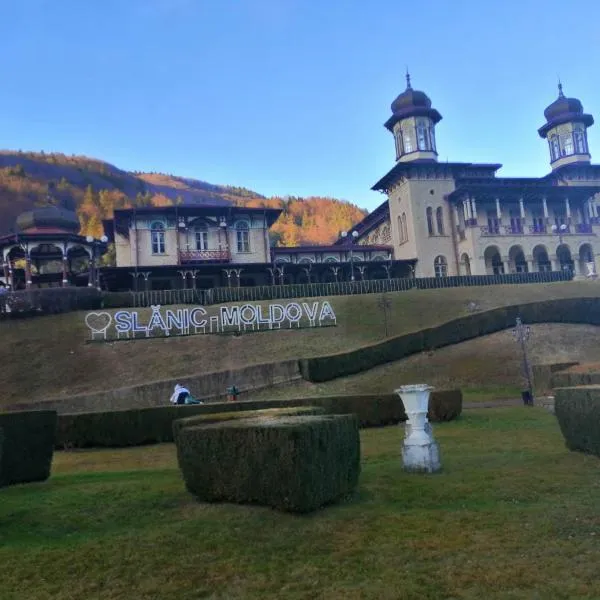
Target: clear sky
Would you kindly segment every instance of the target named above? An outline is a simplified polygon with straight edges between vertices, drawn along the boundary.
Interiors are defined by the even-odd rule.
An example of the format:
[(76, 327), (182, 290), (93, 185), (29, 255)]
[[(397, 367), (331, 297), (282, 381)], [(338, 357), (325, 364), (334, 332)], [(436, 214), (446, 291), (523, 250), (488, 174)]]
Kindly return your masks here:
[(549, 171), (547, 145), (537, 134), (545, 107), (557, 97), (557, 77), (562, 78), (565, 94), (578, 97), (599, 122), (589, 133), (591, 152), (600, 159), (600, 2), (596, 0), (561, 1), (557, 0), (430, 0), (426, 2), (383, 0), (0, 0), (0, 148), (53, 151), (94, 156), (128, 170), (161, 171), (217, 183), (245, 186), (265, 195), (321, 195), (347, 199), (371, 210), (384, 198), (369, 188), (394, 165), (394, 142), (382, 125), (390, 114), (390, 103), (405, 87), (404, 72), (408, 64), (414, 88), (425, 91), (444, 118), (437, 128), (439, 160), (503, 163), (503, 176), (540, 176)]

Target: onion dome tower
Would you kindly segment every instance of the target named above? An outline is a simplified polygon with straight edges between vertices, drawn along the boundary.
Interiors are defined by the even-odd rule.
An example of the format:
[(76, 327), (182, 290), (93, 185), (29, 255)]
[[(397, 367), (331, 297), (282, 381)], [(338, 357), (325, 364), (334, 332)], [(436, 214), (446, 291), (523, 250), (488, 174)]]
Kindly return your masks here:
[(411, 86), (410, 75), (407, 71), (406, 77), (407, 87), (391, 104), (392, 116), (386, 121), (385, 126), (394, 135), (396, 148), (396, 161), (404, 162), (418, 160), (437, 161), (437, 154), (435, 136), (435, 126), (442, 118), (439, 112), (432, 108), (431, 100), (424, 92), (415, 90)]
[(551, 166), (555, 169), (569, 164), (580, 163), (590, 163), (591, 157), (589, 151), (587, 135), (587, 128), (595, 122), (591, 114), (585, 114), (581, 103), (578, 99), (565, 97), (563, 91), (561, 82), (558, 86), (559, 94), (557, 99), (545, 109), (544, 114), (546, 122), (538, 131), (541, 137), (548, 140)]

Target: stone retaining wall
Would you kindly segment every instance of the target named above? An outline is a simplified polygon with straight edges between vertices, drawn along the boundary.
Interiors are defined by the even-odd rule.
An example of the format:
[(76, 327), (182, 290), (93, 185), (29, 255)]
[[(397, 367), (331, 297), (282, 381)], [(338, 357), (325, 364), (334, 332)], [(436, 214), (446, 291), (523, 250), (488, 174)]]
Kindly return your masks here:
[(157, 381), (135, 386), (119, 388), (96, 393), (74, 395), (69, 397), (51, 399), (37, 403), (17, 404), (8, 407), (4, 410), (24, 410), (51, 409), (61, 413), (76, 413), (154, 407), (168, 404), (175, 384), (179, 383), (189, 388), (193, 396), (208, 401), (216, 401), (225, 397), (227, 386), (235, 385), (242, 393), (290, 383), (301, 378), (297, 359), (280, 362), (248, 366), (240, 369), (193, 375), (176, 379)]

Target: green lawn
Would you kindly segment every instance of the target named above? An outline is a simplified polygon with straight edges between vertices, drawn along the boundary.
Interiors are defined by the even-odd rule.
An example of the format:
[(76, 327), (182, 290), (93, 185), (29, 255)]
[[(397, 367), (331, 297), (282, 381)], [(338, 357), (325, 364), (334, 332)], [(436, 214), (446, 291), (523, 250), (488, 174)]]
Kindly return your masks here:
[(273, 598), (378, 599), (600, 599), (600, 559), (600, 459), (567, 451), (553, 416), (538, 408), (516, 408), (467, 410), (459, 421), (433, 426), (442, 451), (443, 472), (436, 475), (412, 475), (402, 472), (399, 456), (402, 431), (397, 427), (362, 431), (363, 468), (357, 495), (350, 501), (307, 516), (293, 516), (258, 507), (197, 504), (186, 492), (177, 470), (173, 445), (162, 445), (120, 450), (58, 452), (50, 481), (0, 490), (0, 597), (4, 600), (115, 600), (268, 599)]

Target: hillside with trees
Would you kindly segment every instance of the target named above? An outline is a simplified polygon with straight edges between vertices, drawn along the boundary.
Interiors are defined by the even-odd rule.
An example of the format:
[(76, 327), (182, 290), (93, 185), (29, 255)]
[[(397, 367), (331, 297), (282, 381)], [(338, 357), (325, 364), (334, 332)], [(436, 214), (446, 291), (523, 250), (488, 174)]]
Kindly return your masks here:
[(13, 230), (16, 217), (23, 211), (36, 207), (54, 204), (76, 210), (81, 223), (81, 234), (97, 237), (102, 235), (102, 220), (112, 217), (114, 209), (138, 206), (168, 206), (178, 204), (217, 204), (256, 207), (282, 208), (283, 213), (271, 230), (274, 245), (295, 246), (301, 244), (328, 244), (333, 242), (342, 230), (348, 229), (366, 215), (365, 211), (345, 201), (321, 197), (267, 197), (246, 188), (212, 184), (194, 179), (159, 173), (127, 172), (101, 160), (80, 156), (69, 156), (57, 153), (0, 151), (0, 235)]

